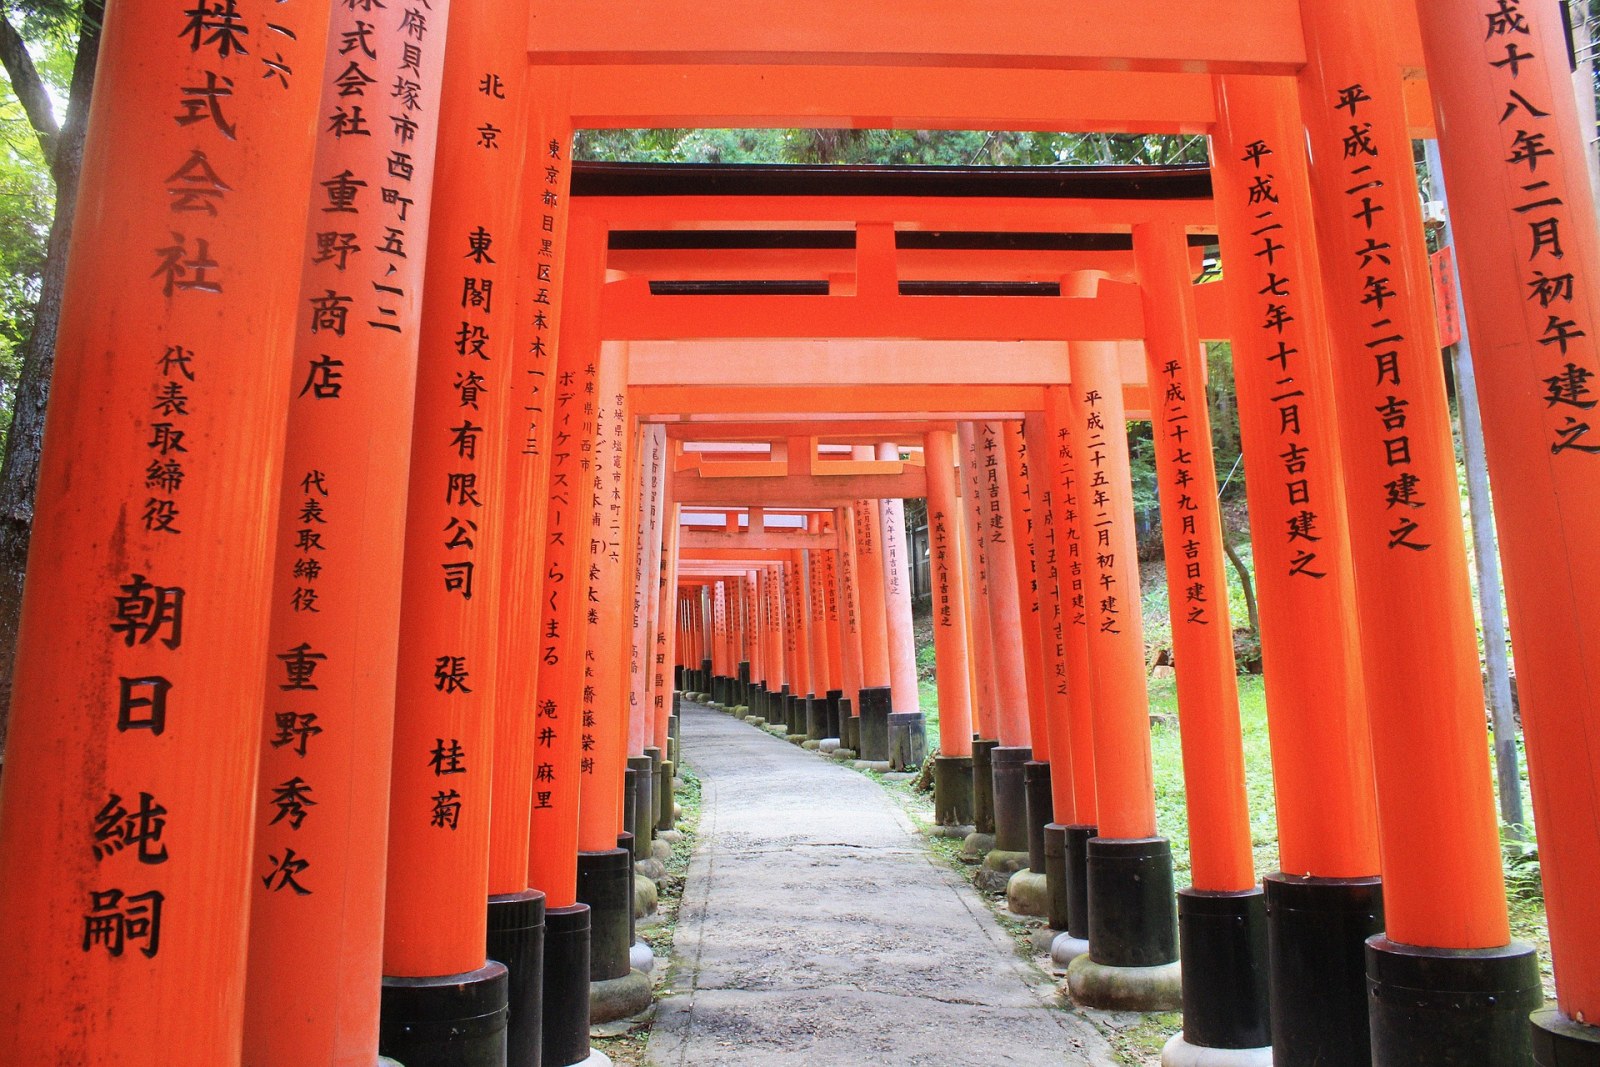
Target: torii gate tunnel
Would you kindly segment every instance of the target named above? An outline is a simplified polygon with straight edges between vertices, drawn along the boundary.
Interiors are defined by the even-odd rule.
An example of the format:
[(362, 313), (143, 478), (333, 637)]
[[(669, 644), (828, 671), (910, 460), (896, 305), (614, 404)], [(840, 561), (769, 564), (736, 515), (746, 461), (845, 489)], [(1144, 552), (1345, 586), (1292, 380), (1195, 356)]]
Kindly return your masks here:
[[(901, 768), (936, 746), (937, 811), (997, 877), (1041, 879), (1080, 1003), (1185, 1008), (1167, 1063), (1600, 1064), (1600, 928), (1589, 913), (1600, 863), (1600, 692), (1587, 660), (1600, 641), (1600, 261), (1588, 165), (1557, 0), (1236, 0), (1086, 4), (535, 0), (108, 2), (40, 478), (0, 804), (0, 1059), (78, 1065), (535, 1064), (589, 1063), (590, 987), (628, 980), (633, 867), (673, 822), (674, 701), (690, 692), (809, 743)], [(1475, 345), (1558, 1001), (1545, 1007), (1534, 949), (1511, 940), (1439, 331), (1413, 163), (1413, 138), (1436, 138), (1454, 212), (1465, 323)], [(573, 162), (574, 130), (625, 127), (819, 127), (1177, 133), (1209, 136), (1209, 167), (1020, 169), (589, 165)], [(1281, 870), (1254, 870), (1207, 406), (1205, 341), (1232, 343), (1259, 597)], [(1178, 888), (1155, 808), (1126, 420), (1152, 421), (1171, 597), (1193, 884)], [(912, 640), (905, 499), (926, 499), (940, 718), (926, 738)]]

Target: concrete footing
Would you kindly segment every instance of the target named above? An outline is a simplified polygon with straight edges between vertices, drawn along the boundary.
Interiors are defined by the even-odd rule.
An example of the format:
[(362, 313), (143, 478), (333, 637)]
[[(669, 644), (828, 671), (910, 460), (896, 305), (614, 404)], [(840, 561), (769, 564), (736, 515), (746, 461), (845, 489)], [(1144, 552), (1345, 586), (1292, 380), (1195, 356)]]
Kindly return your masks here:
[(1057, 968), (1065, 970), (1080, 956), (1086, 956), (1090, 950), (1089, 942), (1084, 938), (1078, 937), (1069, 931), (1060, 933), (1052, 941), (1049, 952), (1053, 965)]
[(1177, 962), (1147, 967), (1121, 967), (1096, 963), (1089, 955), (1082, 955), (1072, 961), (1067, 970), (1068, 989), (1073, 1000), (1082, 1005), (1109, 1010), (1128, 1011), (1175, 1011), (1182, 1007), (1181, 964)]
[(836, 737), (832, 738), (824, 738), (819, 741), (817, 745), (817, 750), (825, 755), (830, 755), (839, 749), (841, 744), (840, 740)]
[(984, 832), (980, 830), (975, 830), (965, 838), (960, 858), (964, 862), (978, 864), (994, 846), (994, 836), (992, 832)]
[[(664, 864), (672, 857), (672, 847), (668, 840), (662, 836), (658, 836), (651, 844), (652, 857), (658, 861)], [(668, 831), (658, 831), (658, 835), (664, 835)]]
[(636, 941), (630, 948), (630, 963), (633, 969), (647, 975), (651, 974), (654, 970), (656, 961), (652, 950), (648, 944)]
[(634, 879), (633, 905), (634, 917), (639, 918), (652, 914), (656, 911), (658, 904), (658, 892), (655, 882), (645, 875), (636, 873)]
[(666, 874), (664, 863), (653, 855), (635, 861), (635, 874), (648, 879), (654, 883), (658, 883)]
[(1049, 910), (1049, 892), (1045, 874), (1033, 872), (1030, 868), (1013, 873), (1006, 884), (1007, 907), (1015, 914), (1032, 917), (1045, 917)]
[(1008, 850), (995, 847), (990, 849), (984, 857), (981, 868), (976, 872), (975, 879), (980, 888), (993, 892), (1003, 892), (1007, 890), (1010, 879), (1016, 873), (1028, 867), (1028, 852)]
[(1170, 1038), (1163, 1049), (1161, 1057), (1162, 1067), (1273, 1067), (1271, 1046), (1245, 1049), (1215, 1048), (1189, 1044), (1181, 1033)]
[(627, 974), (619, 978), (594, 982), (590, 985), (590, 1025), (615, 1021), (635, 1015), (649, 1007), (652, 1001), (652, 983), (649, 976), (636, 969), (630, 969)]

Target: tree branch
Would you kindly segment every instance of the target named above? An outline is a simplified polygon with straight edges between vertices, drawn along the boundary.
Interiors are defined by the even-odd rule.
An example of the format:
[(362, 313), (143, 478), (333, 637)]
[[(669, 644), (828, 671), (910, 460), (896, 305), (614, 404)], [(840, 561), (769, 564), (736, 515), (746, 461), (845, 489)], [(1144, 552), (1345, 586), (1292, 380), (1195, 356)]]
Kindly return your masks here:
[(54, 116), (53, 103), (48, 90), (39, 74), (22, 38), (5, 14), (0, 14), (0, 63), (4, 66), (16, 94), (35, 132), (47, 164), (53, 164), (60, 130)]

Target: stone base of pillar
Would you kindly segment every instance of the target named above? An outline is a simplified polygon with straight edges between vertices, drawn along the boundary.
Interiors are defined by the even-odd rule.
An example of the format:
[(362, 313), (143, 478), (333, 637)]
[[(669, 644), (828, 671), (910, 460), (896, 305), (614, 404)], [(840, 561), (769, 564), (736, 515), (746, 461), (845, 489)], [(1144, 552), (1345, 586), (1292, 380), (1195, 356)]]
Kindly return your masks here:
[(1405, 945), (1379, 935), (1366, 942), (1366, 968), (1373, 1061), (1388, 1067), (1423, 1067), (1435, 1064), (1475, 1063), (1516, 1065), (1532, 1063), (1532, 1032), (1528, 1015), (1543, 1005), (1543, 994), (1534, 947), (1522, 942), (1487, 949), (1455, 950)]
[(569, 1067), (592, 1062), (589, 1035), (590, 943), (590, 908), (583, 903), (567, 907), (547, 909), (545, 917), (544, 978), (542, 1025), (542, 1064), (546, 1067)]
[(972, 746), (974, 823), (976, 833), (993, 836), (995, 832), (994, 807), (994, 792), (992, 766), (992, 753), (1000, 742), (990, 739), (975, 739)]
[(841, 747), (840, 739), (836, 737), (822, 738), (817, 744), (816, 749), (819, 753), (825, 756), (830, 756)]
[(1161, 1056), (1161, 1067), (1273, 1067), (1272, 1050), (1270, 1046), (1254, 1048), (1221, 1048), (1189, 1044), (1182, 1033), (1171, 1037), (1164, 1047)]
[(891, 769), (895, 771), (914, 771), (920, 768), (927, 757), (926, 722), (922, 712), (892, 713), (888, 715), (888, 757)]
[(1049, 952), (1053, 966), (1062, 971), (1068, 969), (1074, 960), (1089, 953), (1090, 947), (1086, 938), (1079, 937), (1069, 932), (1063, 932), (1056, 935), (1050, 944)]
[(987, 854), (994, 846), (994, 834), (975, 830), (965, 838), (959, 858), (962, 862), (972, 864), (981, 863)]
[(1039, 875), (1045, 874), (1044, 827), (1053, 820), (1053, 803), (1051, 768), (1050, 762), (1031, 759), (1023, 768), (1024, 787), (1026, 799), (1029, 869)]
[(483, 967), (470, 972), (436, 977), (383, 977), (381, 991), (379, 1053), (408, 1064), (447, 1063), (457, 1067), (502, 1067), (507, 1059), (508, 973), (504, 964), (488, 960)]
[(487, 958), (505, 965), (508, 974), (507, 1065), (537, 1063), (541, 1042), (545, 921), (545, 894), (532, 888), (521, 893), (489, 896), (487, 906)]
[(619, 978), (592, 982), (589, 992), (589, 1021), (592, 1026), (630, 1017), (650, 1008), (652, 1000), (652, 983), (650, 977), (638, 970), (630, 970)]
[(578, 853), (578, 899), (590, 907), (590, 957), (591, 981), (596, 982), (625, 977), (630, 967), (628, 952), (633, 941), (632, 924), (634, 913), (634, 881), (629, 850), (617, 849)]
[(1006, 884), (1007, 907), (1015, 915), (1031, 917), (1045, 917), (1048, 912), (1048, 893), (1046, 877), (1043, 873), (1036, 873), (1029, 869), (1023, 869), (1012, 874)]
[(995, 747), (991, 754), (996, 850), (1024, 853), (1025, 859), (1028, 848), (1028, 814), (1024, 773), (1024, 767), (1032, 758), (1031, 749), (1024, 747)]
[(996, 844), (983, 855), (982, 865), (975, 875), (975, 882), (979, 888), (989, 892), (1001, 893), (1007, 890), (1011, 877), (1020, 871), (1026, 870), (1028, 865), (1027, 852), (1003, 849)]
[(649, 945), (641, 941), (630, 947), (630, 959), (634, 969), (647, 975), (654, 973), (656, 962), (653, 951)]
[(860, 690), (859, 719), (860, 739), (858, 749), (866, 761), (887, 761), (889, 757), (889, 721), (891, 689), (886, 686), (864, 688)]
[[(635, 857), (635, 874), (640, 878), (647, 880), (654, 885), (659, 883), (665, 876), (666, 872), (663, 862), (653, 854), (642, 859)], [(657, 842), (651, 842), (652, 849)]]
[(665, 838), (665, 831), (659, 831), (657, 839), (651, 845), (653, 859), (660, 863), (664, 864), (672, 857), (672, 845)]
[(935, 819), (938, 825), (946, 827), (973, 826), (973, 799), (972, 756), (935, 756), (934, 772)]
[(1579, 1023), (1560, 1013), (1557, 1008), (1552, 1007), (1533, 1012), (1531, 1017), (1533, 1056), (1536, 1067), (1600, 1067), (1600, 1027)]
[(1074, 1002), (1084, 1006), (1116, 1011), (1173, 1011), (1181, 1008), (1181, 965), (1177, 962), (1143, 967), (1106, 965), (1095, 962), (1091, 953), (1075, 958), (1067, 967), (1068, 990)]
[[(1241, 892), (1209, 892), (1188, 888), (1178, 894), (1180, 950), (1190, 978), (1183, 987), (1183, 1042), (1203, 1049), (1266, 1050), (1270, 1057), (1271, 1034), (1268, 995), (1267, 925), (1264, 893), (1259, 889)], [(1191, 1058), (1180, 1062), (1200, 1062)]]
[(1281, 1063), (1369, 1063), (1370, 1047), (1365, 959), (1365, 940), (1381, 932), (1383, 924), (1380, 878), (1333, 879), (1293, 876), (1276, 872), (1263, 877), (1268, 922), (1271, 1023), (1274, 1054)]

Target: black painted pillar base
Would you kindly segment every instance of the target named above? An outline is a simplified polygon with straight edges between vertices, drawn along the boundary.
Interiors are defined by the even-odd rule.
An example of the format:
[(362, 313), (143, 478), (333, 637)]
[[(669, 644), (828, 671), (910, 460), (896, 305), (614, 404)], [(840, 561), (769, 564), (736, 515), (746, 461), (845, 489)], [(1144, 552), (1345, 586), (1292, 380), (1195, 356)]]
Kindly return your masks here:
[(634, 776), (634, 785), (632, 818), (627, 827), (629, 833), (634, 835), (634, 856), (636, 860), (650, 858), (650, 842), (653, 836), (654, 816), (657, 809), (653, 773), (653, 763), (649, 755), (629, 756), (627, 762), (628, 772)]
[(841, 697), (840, 704), (840, 729), (839, 738), (841, 747), (854, 752), (859, 752), (859, 718), (853, 701), (846, 697)]
[(1543, 1005), (1543, 994), (1534, 947), (1517, 941), (1505, 946), (1474, 950), (1452, 950), (1403, 945), (1380, 935), (1368, 939), (1365, 951), (1373, 1060), (1384, 1067), (1432, 1067), (1436, 1065), (1494, 1064), (1498, 1067), (1531, 1067), (1533, 1061), (1529, 1013)]
[(789, 684), (784, 684), (776, 695), (769, 710), (769, 714), (765, 717), (767, 723), (772, 725), (781, 724), (787, 725), (791, 700), (791, 690)]
[(1535, 1011), (1531, 1017), (1533, 1056), (1536, 1067), (1600, 1067), (1600, 1027), (1579, 1023), (1564, 1015), (1555, 1006)]
[(825, 719), (823, 727), (823, 738), (829, 738), (842, 739), (841, 730), (841, 703), (843, 699), (843, 690), (828, 690), (825, 695)]
[(1044, 832), (1047, 825), (1053, 821), (1053, 803), (1051, 765), (1048, 761), (1030, 760), (1024, 767), (1023, 773), (1027, 811), (1027, 849), (1029, 856), (1029, 870), (1035, 874), (1046, 874)]
[(1242, 892), (1207, 892), (1189, 888), (1178, 893), (1178, 912), (1181, 953), (1184, 965), (1183, 997), (1183, 1038), (1189, 1045), (1228, 1049), (1259, 1049), (1271, 1045), (1267, 959), (1267, 923), (1264, 893), (1258, 888)]
[(654, 747), (645, 747), (644, 756), (651, 761), (651, 789), (649, 793), (649, 804), (645, 816), (645, 824), (650, 827), (650, 836), (653, 838), (657, 829), (657, 815), (661, 807), (661, 793), (667, 787), (663, 781), (661, 768), (664, 758), (662, 751)]
[(674, 688), (675, 692), (680, 692), (684, 690), (685, 684), (685, 667), (682, 665), (674, 665)]
[(971, 756), (940, 756), (935, 757), (934, 773), (935, 816), (937, 825), (948, 827), (965, 827), (973, 825), (973, 781)]
[(656, 826), (658, 832), (673, 829), (675, 824), (675, 788), (673, 784), (676, 772), (676, 766), (672, 761), (663, 759), (660, 766), (658, 798), (659, 805)]
[(589, 906), (590, 959), (591, 983), (623, 977), (629, 973), (633, 915), (633, 884), (631, 851), (620, 848), (578, 853), (577, 899)]
[(994, 786), (992, 766), (992, 754), (999, 744), (998, 740), (976, 739), (972, 746), (974, 825), (976, 833), (992, 835), (996, 832), (994, 804)]
[(991, 754), (994, 800), (995, 850), (1003, 852), (1027, 853), (1029, 844), (1028, 819), (1024, 766), (1031, 760), (1032, 754), (1030, 747), (995, 747)]
[(701, 674), (701, 680), (704, 687), (702, 692), (709, 692), (713, 675), (713, 661), (708, 658), (702, 661), (700, 670)]
[(1046, 918), (1048, 928), (1065, 932), (1069, 930), (1070, 920), (1066, 851), (1067, 828), (1061, 824), (1049, 823), (1044, 828), (1044, 861), (1046, 880), (1047, 906)]
[(735, 701), (737, 705), (749, 707), (751, 686), (751, 666), (749, 661), (741, 661), (737, 667)]
[(488, 958), (502, 963), (508, 970), (508, 1011), (506, 1067), (540, 1067), (545, 925), (545, 894), (530, 888), (522, 893), (490, 896), (488, 900), (486, 949)]
[(1275, 1061), (1287, 1064), (1312, 1063), (1338, 1067), (1366, 1067), (1372, 1062), (1365, 969), (1366, 940), (1383, 930), (1381, 879), (1377, 878), (1333, 879), (1293, 876), (1275, 872), (1263, 878), (1268, 919), (1271, 1027)]
[(891, 712), (888, 717), (889, 749), (890, 771), (916, 771), (927, 758), (926, 721), (923, 713), (919, 712)]
[(1178, 953), (1172, 859), (1169, 841), (1161, 837), (1122, 840), (1095, 837), (1087, 845), (1088, 905), (1090, 956), (1094, 963), (1114, 967), (1155, 967), (1176, 962)]
[(637, 816), (637, 772), (631, 764), (624, 770), (624, 787), (621, 813), (623, 820), (624, 833), (632, 835), (634, 830), (634, 823)]
[(803, 732), (809, 741), (819, 741), (828, 736), (826, 732), (828, 713), (827, 702), (823, 699), (812, 696), (807, 698), (805, 723)]
[(385, 976), (381, 982), (379, 1054), (396, 1059), (409, 1067), (504, 1067), (507, 1061), (508, 969), (498, 961), (486, 961), (484, 966), (471, 972), (444, 976), (414, 978)]
[(589, 990), (590, 986), (590, 908), (582, 903), (567, 907), (547, 909), (545, 916), (544, 968), (542, 1027), (542, 1067), (567, 1067), (585, 1062), (590, 1056)]
[(1068, 911), (1068, 923), (1065, 928), (1072, 937), (1087, 941), (1089, 934), (1088, 844), (1098, 833), (1097, 826), (1080, 824), (1065, 827), (1065, 850), (1066, 904)]
[(860, 759), (870, 761), (887, 761), (889, 757), (889, 731), (888, 720), (890, 709), (891, 689), (886, 686), (861, 688), (859, 710), (860, 745), (857, 751)]
[(618, 834), (617, 847), (625, 853), (627, 858), (627, 903), (626, 907), (627, 921), (627, 931), (626, 936), (629, 953), (628, 968), (632, 970), (632, 948), (638, 941), (636, 924), (637, 920), (635, 901), (636, 870), (634, 859), (635, 835), (628, 831)]

